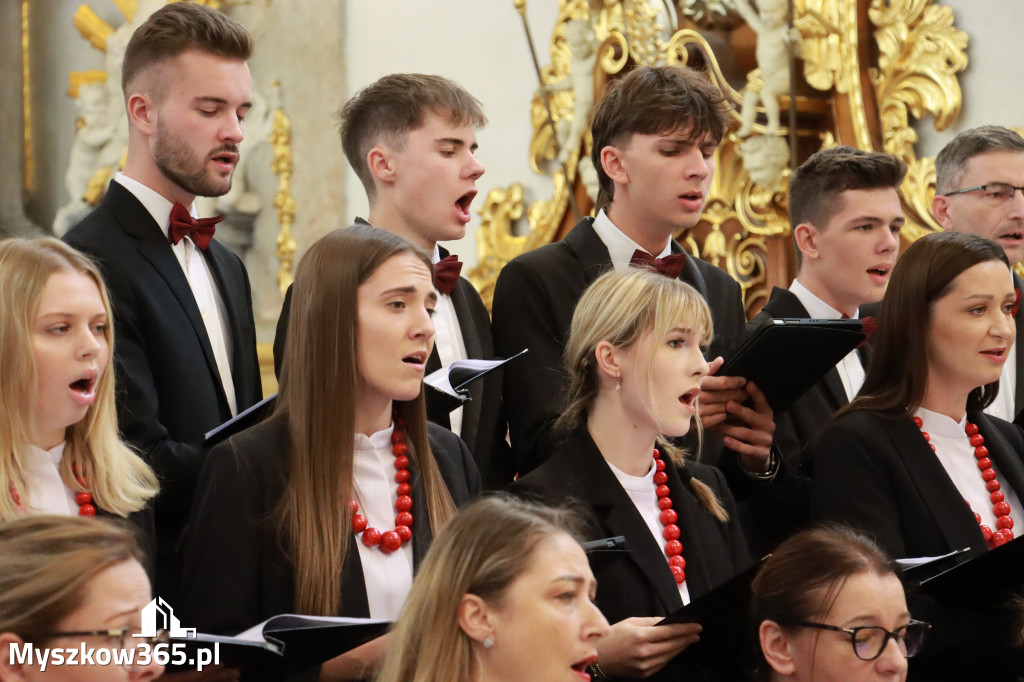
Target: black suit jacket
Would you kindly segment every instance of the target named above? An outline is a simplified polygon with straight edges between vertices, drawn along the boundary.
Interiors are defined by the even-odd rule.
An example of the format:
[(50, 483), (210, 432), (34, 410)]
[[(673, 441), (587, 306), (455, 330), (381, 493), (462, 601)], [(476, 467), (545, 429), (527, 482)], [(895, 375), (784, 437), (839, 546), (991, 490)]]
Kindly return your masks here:
[[(496, 351), (504, 358), (527, 347), (530, 352), (505, 369), (504, 402), (508, 417), (515, 470), (522, 474), (528, 472), (547, 458), (549, 445), (544, 433), (556, 413), (565, 378), (562, 369), (562, 356), (574, 310), (585, 289), (602, 273), (612, 267), (609, 251), (593, 228), (593, 218), (583, 218), (563, 240), (520, 255), (503, 268), (496, 283), (493, 306), (493, 325)], [(708, 357), (724, 355), (739, 342), (745, 322), (740, 286), (726, 272), (695, 257), (688, 257), (679, 278), (699, 291), (709, 303), (714, 321), (714, 339)], [(671, 246), (673, 252), (683, 252), (674, 240)]]
[[(1015, 398), (1014, 402), (1015, 416), (1014, 422), (1024, 426), (1024, 311), (1019, 311), (1015, 318), (1016, 336), (1017, 342), (1015, 346), (1016, 370)], [(1014, 287), (1024, 295), (1024, 282), (1014, 270), (1013, 275)]]
[[(208, 456), (190, 523), (184, 577), (183, 621), (203, 632), (234, 634), (277, 614), (294, 612), (294, 568), (290, 554), (283, 547), (272, 517), (287, 484), (288, 456), (287, 423), (280, 416), (241, 432), (213, 449)], [(429, 437), (432, 453), (455, 504), (461, 507), (480, 494), (480, 478), (466, 445), (451, 432), (430, 423)], [(351, 539), (342, 574), (342, 603), (338, 616), (370, 617), (359, 553)], [(419, 472), (412, 468), (413, 499), (418, 501), (412, 528), (414, 565), (418, 566), (433, 540)]]
[[(506, 440), (507, 425), (501, 400), (502, 372), (499, 368), (469, 386), (471, 400), (464, 404), (460, 436), (472, 452), (485, 483), (491, 488), (501, 488), (513, 479), (514, 472), (507, 468), (509, 446)], [(460, 276), (450, 297), (458, 320), (468, 359), (491, 359), (495, 358), (489, 314), (478, 292), (467, 279)], [(289, 286), (282, 308), (273, 345), (275, 373), (279, 376), (287, 336), (292, 290)], [(431, 388), (426, 387), (427, 418), (440, 425), (450, 429), (448, 403), (444, 396)], [(434, 372), (442, 366), (435, 345), (427, 362), (426, 373)], [(448, 250), (438, 246), (442, 258), (449, 256)], [(370, 224), (361, 219), (356, 219), (359, 224)]]
[[(666, 616), (683, 606), (678, 589), (669, 569), (662, 544), (655, 540), (639, 512), (609, 467), (584, 426), (575, 430), (564, 440), (556, 440), (550, 459), (512, 485), (510, 491), (520, 496), (539, 498), (555, 503), (562, 503), (569, 498), (580, 501), (586, 517), (585, 541), (622, 535), (626, 540), (625, 550), (595, 552), (589, 557), (598, 585), (596, 604), (611, 624), (633, 616)], [(679, 519), (687, 585), (691, 599), (698, 598), (751, 564), (743, 534), (736, 517), (736, 507), (724, 477), (716, 468), (694, 462), (687, 462), (687, 469), (694, 477), (710, 486), (731, 516), (729, 522), (721, 523), (704, 509), (671, 460), (665, 456), (671, 498)], [(667, 666), (650, 680), (702, 679), (680, 659)]]
[[(889, 417), (868, 410), (856, 410), (842, 416), (823, 429), (807, 448), (806, 457), (813, 465), (814, 473), (811, 483), (811, 514), (815, 520), (845, 522), (870, 534), (895, 558), (935, 556), (968, 546), (973, 554), (986, 551), (987, 546), (971, 510), (909, 416)], [(1024, 500), (1024, 432), (1017, 426), (984, 414), (968, 412), (969, 420), (978, 425), (1004, 486), (1010, 486)]]
[[(64, 236), (65, 242), (97, 259), (110, 295), (115, 333), (114, 357), (117, 386), (117, 408), (120, 433), (142, 453), (161, 479), (161, 492), (156, 505), (157, 533), (162, 538), (174, 538), (187, 519), (197, 479), (206, 450), (203, 444), (204, 433), (231, 417), (209, 339), (189, 284), (161, 228), (134, 195), (117, 182), (111, 182), (100, 206)], [(214, 239), (203, 254), (225, 306), (224, 324), (231, 343), (231, 369), (239, 413), (261, 399), (262, 394), (248, 276), (241, 260)]]

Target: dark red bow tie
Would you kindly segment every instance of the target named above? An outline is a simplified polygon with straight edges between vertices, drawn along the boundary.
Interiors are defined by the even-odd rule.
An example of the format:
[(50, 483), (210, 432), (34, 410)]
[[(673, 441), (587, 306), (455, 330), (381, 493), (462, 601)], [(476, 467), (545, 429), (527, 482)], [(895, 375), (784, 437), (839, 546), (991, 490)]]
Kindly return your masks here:
[(199, 249), (206, 250), (215, 232), (215, 225), (223, 220), (226, 216), (220, 215), (202, 219), (193, 218), (186, 207), (176, 201), (171, 209), (168, 237), (170, 243), (175, 246), (183, 237), (188, 236)]
[(862, 326), (860, 331), (865, 335), (865, 339), (855, 347), (856, 349), (860, 349), (868, 343), (878, 328), (878, 324), (875, 318), (871, 316), (860, 318)]
[(630, 260), (630, 266), (644, 267), (656, 271), (661, 274), (674, 279), (678, 277), (684, 266), (687, 255), (684, 253), (670, 254), (662, 258), (655, 258), (645, 251), (637, 249), (634, 252)]
[(450, 295), (454, 289), (460, 275), (463, 264), (459, 260), (457, 256), (453, 255), (449, 255), (434, 264), (434, 282), (437, 289), (443, 294)]

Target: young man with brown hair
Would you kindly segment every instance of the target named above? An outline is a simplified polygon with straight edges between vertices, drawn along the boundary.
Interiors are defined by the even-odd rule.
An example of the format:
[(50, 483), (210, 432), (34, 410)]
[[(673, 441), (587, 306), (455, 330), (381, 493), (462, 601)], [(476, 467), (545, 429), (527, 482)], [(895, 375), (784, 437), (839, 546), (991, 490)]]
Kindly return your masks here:
[[(427, 364), (428, 373), (459, 359), (491, 359), (494, 353), (489, 316), (478, 293), (466, 279), (459, 276), (462, 264), (439, 243), (464, 238), (470, 217), (469, 208), (477, 192), (476, 182), (486, 170), (476, 156), (476, 130), (487, 123), (478, 100), (455, 82), (436, 75), (394, 74), (383, 77), (352, 96), (339, 111), (342, 146), (348, 161), (364, 186), (370, 205), (366, 223), (402, 235), (433, 256), (439, 295), (434, 317), (435, 345)], [(471, 401), (449, 413), (441, 395), (427, 388), (428, 418), (459, 433), (475, 457), (485, 482), (498, 487), (512, 476), (493, 469), (494, 465), (506, 462), (505, 421), (501, 406), (501, 372), (495, 372), (470, 386)], [(290, 299), (286, 298), (275, 344), (275, 358), (282, 357)]]
[(249, 281), (242, 261), (212, 238), (213, 228), (207, 221), (195, 221), (195, 196), (220, 196), (229, 191), (243, 133), (242, 122), (251, 105), (251, 80), (246, 62), (251, 52), (251, 39), (246, 29), (212, 8), (192, 3), (175, 3), (155, 11), (134, 33), (125, 52), (122, 81), (130, 132), (124, 171), (115, 175), (100, 206), (63, 237), (70, 244), (98, 260), (112, 298), (119, 425), (122, 435), (141, 452), (160, 477), (162, 489), (156, 507), (158, 549), (157, 592), (172, 602), (180, 576), (171, 557), (177, 537), (186, 520), (205, 453), (204, 433), (261, 399)]
[[(592, 114), (592, 159), (600, 180), (597, 217), (582, 219), (563, 240), (523, 254), (506, 265), (498, 279), (494, 295), (493, 322), (497, 351), (502, 355), (528, 346), (529, 352), (505, 378), (505, 405), (508, 412), (515, 469), (522, 475), (547, 459), (548, 428), (557, 411), (562, 379), (561, 357), (575, 306), (586, 287), (606, 269), (628, 267), (636, 252), (649, 259), (683, 254), (673, 235), (693, 227), (700, 219), (714, 174), (714, 153), (726, 129), (726, 107), (722, 94), (696, 72), (678, 67), (639, 67), (611, 84)], [(701, 416), (706, 427), (721, 432), (726, 446), (739, 454), (744, 467), (759, 472), (770, 468), (769, 456), (773, 426), (771, 411), (761, 392), (741, 378), (708, 376), (703, 383)], [(714, 321), (713, 358), (729, 351), (739, 341), (745, 320), (739, 285), (726, 272), (695, 257), (687, 256), (677, 276), (697, 289), (709, 303)], [(712, 375), (721, 365), (721, 358), (711, 362)], [(755, 408), (742, 405), (750, 397)]]
[[(1016, 266), (1024, 257), (1024, 138), (1014, 131), (1001, 126), (980, 126), (960, 133), (940, 151), (936, 158), (936, 193), (932, 203), (933, 215), (942, 227), (948, 230), (974, 233), (997, 242), (1003, 249), (1011, 265)], [(984, 411), (1009, 421), (1021, 422), (1024, 417), (1024, 360), (1021, 343), (1015, 341), (1015, 347), (1004, 364), (997, 399)], [(1024, 333), (1024, 315), (1016, 315), (1017, 339)], [(1024, 281), (1014, 272), (1014, 287), (1024, 291)]]
[[(792, 174), (789, 183), (789, 208), (799, 272), (788, 289), (776, 287), (761, 312), (748, 323), (748, 333), (776, 318), (842, 319), (860, 317), (863, 306), (880, 301), (899, 252), (899, 234), (904, 222), (898, 191), (908, 166), (894, 155), (842, 146), (816, 152)], [(776, 416), (775, 440), (787, 462), (798, 467), (802, 448), (834, 414), (857, 394), (864, 379), (861, 351), (852, 352), (786, 411)]]

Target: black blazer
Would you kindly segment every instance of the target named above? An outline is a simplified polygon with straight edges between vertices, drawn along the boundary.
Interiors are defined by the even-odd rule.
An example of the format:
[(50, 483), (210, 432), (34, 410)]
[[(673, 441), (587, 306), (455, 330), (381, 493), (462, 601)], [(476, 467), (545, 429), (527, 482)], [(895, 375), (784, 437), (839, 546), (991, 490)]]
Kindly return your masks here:
[[(529, 352), (506, 369), (504, 385), (504, 402), (508, 415), (515, 471), (523, 475), (547, 459), (549, 446), (543, 433), (556, 414), (559, 397), (565, 380), (562, 368), (562, 356), (574, 310), (585, 289), (602, 273), (612, 267), (609, 251), (593, 228), (593, 218), (583, 218), (564, 239), (518, 256), (503, 268), (496, 283), (493, 306), (494, 347), (503, 358), (528, 347)], [(714, 321), (714, 338), (708, 357), (725, 354), (737, 344), (742, 335), (745, 319), (739, 284), (724, 271), (695, 257), (688, 257), (679, 278), (699, 291), (709, 303)], [(683, 252), (674, 240), (671, 245), (672, 252)]]
[[(189, 526), (184, 576), (182, 621), (204, 632), (235, 634), (274, 615), (294, 612), (294, 567), (289, 553), (283, 548), (272, 517), (287, 484), (288, 438), (286, 421), (274, 418), (239, 433), (213, 449), (207, 459)], [(466, 445), (451, 432), (430, 423), (429, 436), (431, 450), (455, 504), (460, 507), (480, 495), (480, 478)], [(342, 603), (338, 616), (370, 617), (358, 549), (351, 545), (342, 572)], [(414, 567), (419, 565), (433, 538), (421, 483), (417, 470), (412, 470), (413, 497), (418, 506), (412, 517)]]
[[(1015, 347), (1016, 367), (1015, 406), (1015, 416), (1014, 423), (1024, 426), (1024, 341), (1020, 341), (1024, 338), (1024, 311), (1019, 311), (1015, 318), (1016, 336), (1017, 342)], [(1014, 287), (1024, 295), (1024, 282), (1016, 272), (1012, 271)]]
[[(585, 541), (622, 535), (626, 538), (626, 550), (600, 552), (590, 555), (591, 565), (598, 583), (596, 603), (609, 622), (615, 623), (629, 617), (665, 616), (682, 607), (678, 589), (667, 564), (663, 544), (656, 542), (638, 510), (609, 467), (584, 425), (576, 429), (563, 440), (557, 440), (550, 459), (512, 485), (509, 490), (516, 495), (560, 503), (570, 498), (582, 503), (586, 518)], [(689, 461), (685, 470), (695, 478), (709, 485), (730, 515), (730, 522), (721, 523), (703, 508), (670, 459), (665, 457), (672, 499), (679, 518), (687, 585), (691, 599), (697, 598), (750, 565), (743, 533), (736, 517), (736, 507), (722, 472), (713, 467)], [(701, 679), (684, 676), (685, 667), (680, 660), (670, 664), (651, 680)]]
[[(460, 436), (472, 452), (485, 483), (492, 488), (500, 488), (512, 480), (514, 472), (503, 469), (508, 461), (507, 425), (501, 400), (502, 372), (499, 368), (470, 385), (471, 401), (464, 404)], [(460, 276), (451, 295), (452, 304), (460, 327), (468, 359), (491, 359), (495, 358), (489, 314), (478, 292), (466, 278)], [(287, 333), (292, 291), (290, 286), (286, 293), (273, 344), (275, 372), (279, 376)], [(449, 414), (446, 401), (441, 394), (428, 387), (426, 393), (428, 420), (450, 429)], [(442, 366), (435, 345), (427, 362), (426, 373), (434, 372)], [(448, 250), (438, 246), (442, 258), (449, 256)], [(358, 217), (356, 223), (370, 224)]]
[[(100, 206), (63, 237), (68, 244), (91, 255), (98, 262), (111, 298), (116, 341), (114, 358), (117, 387), (118, 422), (122, 437), (134, 445), (158, 474), (162, 486), (156, 505), (157, 533), (162, 537), (174, 538), (187, 519), (191, 501), (206, 450), (202, 444), (204, 433), (231, 417), (209, 339), (189, 284), (162, 230), (142, 204), (124, 186), (112, 181)], [(224, 326), (230, 338), (232, 375), (239, 412), (261, 400), (262, 394), (248, 276), (241, 260), (214, 239), (203, 254), (225, 306)]]
[[(821, 431), (808, 447), (805, 456), (813, 465), (814, 473), (811, 483), (811, 514), (815, 520), (845, 522), (870, 534), (895, 558), (934, 556), (969, 546), (974, 554), (986, 551), (987, 546), (971, 510), (909, 416), (887, 417), (868, 410), (857, 410), (843, 415)], [(1024, 500), (1024, 432), (1020, 427), (981, 413), (969, 412), (969, 420), (978, 425), (1004, 486), (1010, 486)]]

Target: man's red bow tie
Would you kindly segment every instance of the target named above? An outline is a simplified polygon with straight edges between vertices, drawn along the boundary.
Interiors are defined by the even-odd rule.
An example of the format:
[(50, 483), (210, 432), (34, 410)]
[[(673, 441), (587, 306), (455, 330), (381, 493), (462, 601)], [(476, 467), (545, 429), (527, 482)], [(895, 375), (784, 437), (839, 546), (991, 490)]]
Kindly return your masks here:
[(206, 250), (215, 232), (215, 225), (224, 220), (225, 215), (219, 215), (208, 218), (200, 219), (193, 218), (186, 207), (175, 201), (170, 214), (170, 222), (168, 232), (168, 238), (171, 245), (176, 245), (183, 237), (188, 236), (199, 249)]
[(645, 267), (656, 271), (661, 274), (674, 279), (678, 277), (684, 266), (687, 257), (685, 253), (670, 254), (662, 258), (657, 258), (644, 251), (638, 249), (634, 251), (629, 264), (633, 266)]
[(434, 282), (437, 289), (442, 293), (447, 295), (451, 294), (460, 275), (463, 264), (459, 260), (457, 256), (453, 255), (449, 255), (438, 262), (434, 264)]

